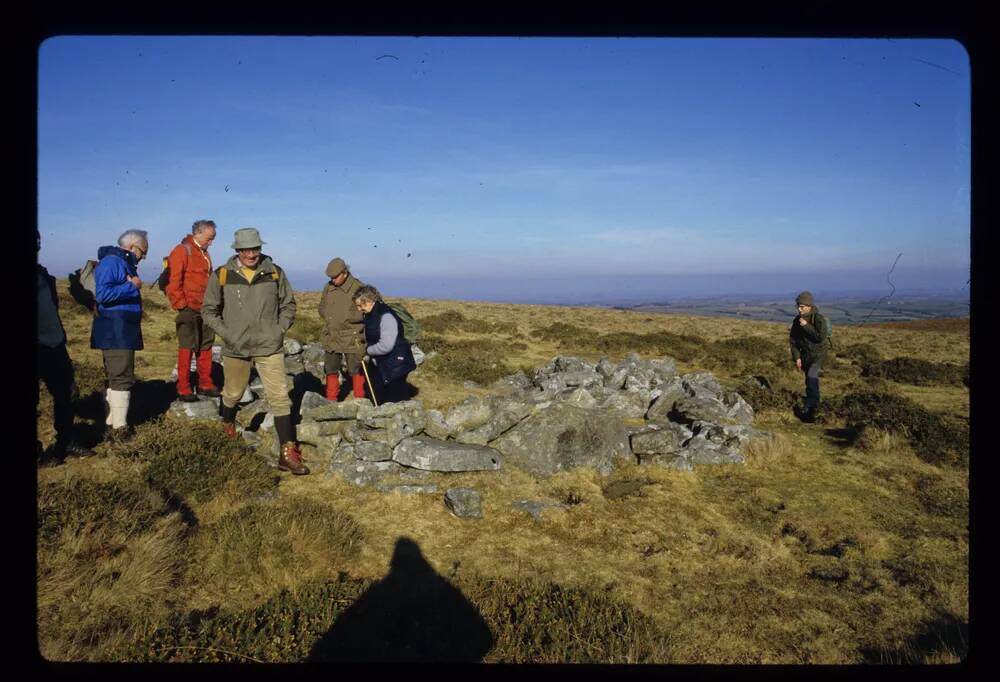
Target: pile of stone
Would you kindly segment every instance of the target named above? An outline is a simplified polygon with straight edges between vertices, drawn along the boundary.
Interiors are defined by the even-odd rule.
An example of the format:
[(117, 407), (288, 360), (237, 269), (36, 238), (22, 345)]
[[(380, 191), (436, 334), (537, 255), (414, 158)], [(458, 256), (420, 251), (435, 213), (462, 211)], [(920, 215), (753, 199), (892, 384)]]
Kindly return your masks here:
[[(584, 465), (608, 475), (618, 461), (690, 470), (695, 466), (744, 462), (740, 450), (750, 439), (763, 434), (752, 427), (754, 411), (738, 393), (724, 390), (712, 373), (679, 374), (672, 358), (644, 359), (634, 353), (618, 364), (605, 358), (593, 364), (577, 357), (559, 356), (529, 376), (522, 371), (494, 382), (486, 397), (471, 395), (445, 411), (424, 408), (418, 399), (375, 406), (366, 400), (329, 401), (316, 390), (301, 390), (297, 436), (303, 444), (307, 462), (320, 462), (328, 475), (337, 475), (355, 484), (405, 492), (437, 492), (437, 486), (426, 479), (436, 473), (500, 470), (502, 465), (511, 465), (541, 478)], [(248, 388), (249, 399), (239, 412), (245, 439), (254, 444), (261, 443), (260, 433), (274, 427), (259, 380)], [(306, 347), (289, 338), (285, 347), (287, 368), (295, 386), (303, 386), (302, 374), (323, 378), (323, 350), (318, 344)], [(460, 490), (446, 496), (450, 509), (467, 508), (474, 497)], [(189, 414), (193, 403), (175, 403), (178, 412)], [(536, 505), (524, 507), (535, 514)]]

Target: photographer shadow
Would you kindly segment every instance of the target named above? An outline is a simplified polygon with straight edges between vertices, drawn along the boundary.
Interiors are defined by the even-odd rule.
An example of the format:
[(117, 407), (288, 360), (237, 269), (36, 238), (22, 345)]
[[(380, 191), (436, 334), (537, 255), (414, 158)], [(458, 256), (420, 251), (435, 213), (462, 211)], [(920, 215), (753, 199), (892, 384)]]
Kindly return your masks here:
[(410, 538), (400, 537), (396, 543), (388, 574), (369, 588), (337, 618), (330, 630), (313, 645), (308, 662), (479, 662), (494, 644), (493, 635), (477, 609), (461, 592), (436, 572), (423, 556), (418, 545)]

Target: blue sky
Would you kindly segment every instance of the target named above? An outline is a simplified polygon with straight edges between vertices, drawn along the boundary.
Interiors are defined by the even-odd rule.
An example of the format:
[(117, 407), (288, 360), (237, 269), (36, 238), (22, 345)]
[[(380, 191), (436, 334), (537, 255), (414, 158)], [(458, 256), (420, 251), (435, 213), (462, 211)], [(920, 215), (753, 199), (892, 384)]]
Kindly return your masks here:
[(962, 288), (968, 278), (970, 214), (970, 80), (967, 54), (951, 40), (782, 39), (283, 37), (79, 37), (52, 37), (39, 51), (38, 219), (43, 241), (40, 262), (62, 276), (129, 227), (150, 230), (152, 258), (139, 271), (149, 281), (195, 218), (212, 218), (220, 227), (212, 257), (221, 264), (237, 227), (258, 226), (271, 256), (288, 271), (297, 289), (317, 290), (329, 259), (343, 256), (356, 275), (395, 295), (514, 300), (755, 293), (810, 288), (832, 291), (885, 287), (886, 271), (901, 251), (893, 281), (900, 287)]

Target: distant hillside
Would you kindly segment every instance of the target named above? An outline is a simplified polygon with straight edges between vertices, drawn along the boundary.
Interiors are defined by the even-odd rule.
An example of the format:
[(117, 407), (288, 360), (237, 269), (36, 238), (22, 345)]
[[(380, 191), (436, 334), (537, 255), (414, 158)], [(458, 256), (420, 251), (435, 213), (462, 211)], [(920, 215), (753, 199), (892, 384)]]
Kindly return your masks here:
[[(819, 309), (837, 326), (864, 324), (868, 325), (909, 321), (949, 319), (967, 317), (971, 311), (967, 300), (939, 297), (908, 297), (881, 302), (877, 299), (859, 298), (834, 299), (820, 302)], [(734, 318), (765, 321), (790, 321), (796, 314), (794, 300), (780, 301), (734, 302), (724, 299), (701, 299), (684, 301), (615, 306), (615, 309), (688, 315)]]

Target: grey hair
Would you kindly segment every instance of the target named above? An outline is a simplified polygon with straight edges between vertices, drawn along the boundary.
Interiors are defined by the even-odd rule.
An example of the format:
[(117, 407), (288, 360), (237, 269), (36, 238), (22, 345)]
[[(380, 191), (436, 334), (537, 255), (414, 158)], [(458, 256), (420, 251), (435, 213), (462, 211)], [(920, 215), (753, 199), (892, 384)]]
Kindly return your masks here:
[(209, 227), (216, 228), (214, 221), (205, 219), (201, 219), (194, 222), (192, 226), (191, 233), (195, 235), (199, 234), (204, 231)]
[(127, 249), (133, 245), (138, 244), (143, 247), (148, 247), (148, 232), (144, 230), (134, 229), (130, 229), (121, 234), (118, 240), (118, 245), (123, 248)]
[(375, 287), (370, 285), (362, 285), (355, 293), (352, 297), (352, 300), (356, 305), (359, 301), (374, 302), (381, 300), (381, 295)]

